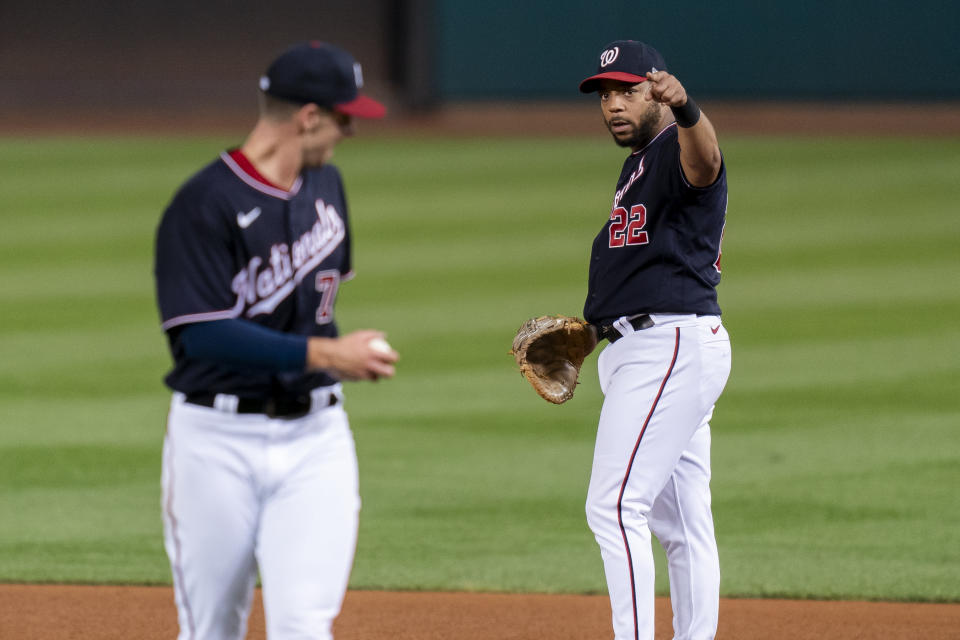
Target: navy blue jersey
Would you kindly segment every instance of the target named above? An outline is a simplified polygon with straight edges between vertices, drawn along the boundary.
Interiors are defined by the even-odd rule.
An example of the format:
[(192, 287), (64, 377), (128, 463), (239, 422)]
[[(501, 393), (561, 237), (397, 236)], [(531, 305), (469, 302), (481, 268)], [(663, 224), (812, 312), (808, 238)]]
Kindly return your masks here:
[(262, 371), (245, 370), (187, 358), (178, 340), (179, 329), (189, 324), (219, 319), (242, 318), (275, 330), (307, 336), (337, 337), (333, 311), (339, 283), (351, 276), (350, 241), (346, 201), (338, 169), (329, 165), (304, 171), (289, 191), (276, 187), (260, 176), (240, 152), (226, 152), (187, 181), (178, 191), (164, 213), (157, 232), (155, 271), (158, 305), (175, 364), (164, 380), (172, 389), (186, 393), (226, 393), (257, 399), (285, 393), (297, 394), (336, 382), (324, 372), (268, 374)]
[(727, 193), (725, 165), (714, 183), (704, 189), (691, 186), (682, 174), (676, 124), (671, 124), (657, 135), (645, 148), (631, 154), (626, 160), (619, 178), (610, 215), (594, 241), (590, 260), (588, 293), (584, 308), (584, 318), (593, 324), (608, 325), (621, 316), (645, 313), (694, 313), (704, 315), (719, 315), (716, 288), (720, 280), (720, 248), (725, 220)]

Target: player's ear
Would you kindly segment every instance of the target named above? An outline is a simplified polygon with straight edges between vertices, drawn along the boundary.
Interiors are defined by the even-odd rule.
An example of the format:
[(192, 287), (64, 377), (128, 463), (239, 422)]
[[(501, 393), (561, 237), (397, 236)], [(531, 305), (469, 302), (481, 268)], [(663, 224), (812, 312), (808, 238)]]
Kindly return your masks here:
[(312, 131), (318, 128), (323, 112), (321, 108), (314, 103), (306, 103), (295, 113), (294, 118), (300, 132)]

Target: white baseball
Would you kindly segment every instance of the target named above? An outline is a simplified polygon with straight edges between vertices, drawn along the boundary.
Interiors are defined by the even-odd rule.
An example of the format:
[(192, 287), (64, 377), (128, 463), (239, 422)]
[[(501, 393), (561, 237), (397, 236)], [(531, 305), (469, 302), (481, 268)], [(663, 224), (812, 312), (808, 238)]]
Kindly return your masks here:
[(388, 354), (392, 352), (393, 350), (390, 344), (385, 340), (381, 338), (374, 338), (368, 342), (368, 346), (372, 349), (381, 353)]

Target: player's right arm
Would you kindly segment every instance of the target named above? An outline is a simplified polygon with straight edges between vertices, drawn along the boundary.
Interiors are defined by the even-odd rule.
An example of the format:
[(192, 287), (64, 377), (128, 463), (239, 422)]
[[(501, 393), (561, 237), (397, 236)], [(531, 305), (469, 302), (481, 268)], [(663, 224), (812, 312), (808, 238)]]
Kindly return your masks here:
[[(715, 130), (708, 117), (697, 108), (698, 117), (695, 123), (691, 124), (678, 121), (678, 142), (680, 146), (680, 162), (687, 181), (694, 187), (706, 187), (712, 185), (719, 175), (722, 165), (722, 158)], [(647, 98), (681, 111), (687, 105), (689, 98), (684, 87), (676, 77), (664, 71), (646, 73), (650, 88)]]
[(341, 380), (375, 380), (381, 377), (392, 377), (396, 371), (392, 364), (399, 358), (395, 351), (384, 353), (369, 346), (372, 339), (385, 337), (381, 331), (361, 330), (335, 338), (313, 337), (291, 334), (268, 328), (247, 320), (235, 318), (189, 324), (179, 329), (179, 341), (188, 357), (233, 367), (246, 368), (272, 372), (312, 370), (325, 370)]

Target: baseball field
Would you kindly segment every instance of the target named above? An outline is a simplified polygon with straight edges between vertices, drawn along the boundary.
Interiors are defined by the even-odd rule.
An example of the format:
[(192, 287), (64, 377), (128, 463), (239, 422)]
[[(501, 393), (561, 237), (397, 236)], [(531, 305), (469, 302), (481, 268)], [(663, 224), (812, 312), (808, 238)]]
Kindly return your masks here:
[[(721, 135), (731, 186), (719, 296), (733, 345), (733, 372), (713, 421), (714, 507), (722, 570), (721, 638), (960, 638), (960, 210), (960, 137)], [(563, 406), (548, 405), (521, 379), (508, 352), (514, 332), (527, 317), (547, 313), (581, 314), (590, 242), (605, 219), (623, 153), (598, 131), (593, 137), (474, 137), (360, 136), (337, 148), (351, 207), (356, 278), (342, 287), (337, 312), (341, 329), (381, 328), (401, 355), (395, 380), (348, 386), (347, 406), (359, 451), (363, 503), (358, 550), (338, 638), (607, 638), (609, 623), (601, 561), (583, 512), (600, 396), (593, 354), (587, 361), (575, 398)], [(167, 395), (161, 379), (170, 363), (153, 300), (152, 241), (159, 214), (179, 182), (241, 136), (0, 137), (0, 295), (0, 638), (171, 638), (176, 626), (168, 564), (162, 547), (159, 474)], [(91, 627), (80, 612), (99, 608), (124, 614)], [(670, 638), (669, 603), (659, 608), (658, 637)], [(261, 612), (254, 612), (250, 638), (263, 638)], [(658, 592), (669, 593), (659, 547)]]

